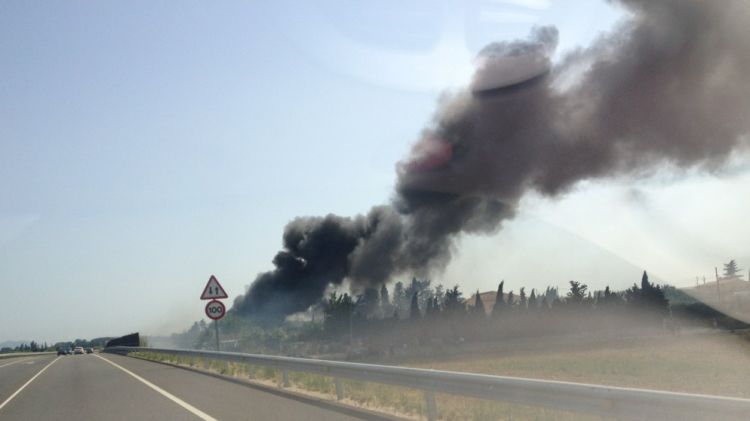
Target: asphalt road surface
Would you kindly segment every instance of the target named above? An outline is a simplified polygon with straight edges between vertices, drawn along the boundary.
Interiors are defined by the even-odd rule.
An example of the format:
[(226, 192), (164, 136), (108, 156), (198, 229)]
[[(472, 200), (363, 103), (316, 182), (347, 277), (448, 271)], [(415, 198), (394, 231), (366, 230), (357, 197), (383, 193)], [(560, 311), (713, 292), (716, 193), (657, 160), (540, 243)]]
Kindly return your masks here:
[(291, 399), (276, 394), (191, 371), (136, 359), (107, 354), (28, 357), (0, 360), (0, 421), (25, 420), (223, 420), (345, 420), (360, 419), (353, 413), (318, 404)]

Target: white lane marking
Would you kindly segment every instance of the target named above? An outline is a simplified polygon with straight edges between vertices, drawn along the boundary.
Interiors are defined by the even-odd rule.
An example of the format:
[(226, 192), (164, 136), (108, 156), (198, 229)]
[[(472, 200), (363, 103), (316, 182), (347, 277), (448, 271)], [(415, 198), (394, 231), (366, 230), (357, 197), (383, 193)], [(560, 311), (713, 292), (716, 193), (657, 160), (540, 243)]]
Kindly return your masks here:
[(25, 361), (31, 359), (28, 357), (24, 358), (20, 358), (22, 359), (18, 360), (8, 363), (1, 365), (0, 364), (0, 368), (1, 368), (15, 364), (20, 362)]
[(173, 395), (125, 368), (107, 359), (98, 355), (94, 355), (99, 358), (116, 367), (143, 383), (157, 392), (168, 398), (190, 412), (205, 421), (219, 421), (214, 418)]
[(60, 357), (59, 356), (54, 359), (48, 364), (44, 367), (25, 383), (9, 397), (5, 401), (0, 404), (0, 411), (4, 407), (16, 396), (24, 389), (34, 380), (39, 376), (49, 367), (57, 361)]

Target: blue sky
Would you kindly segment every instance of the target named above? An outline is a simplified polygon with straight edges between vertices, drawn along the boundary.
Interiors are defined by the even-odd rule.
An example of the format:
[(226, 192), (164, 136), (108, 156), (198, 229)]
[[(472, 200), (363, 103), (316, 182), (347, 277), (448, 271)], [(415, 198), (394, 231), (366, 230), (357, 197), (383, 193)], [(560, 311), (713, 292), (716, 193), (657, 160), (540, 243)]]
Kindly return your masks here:
[[(558, 54), (588, 43), (622, 17), (618, 11), (600, 1), (490, 0), (486, 1), (359, 2), (349, 1), (303, 2), (37, 2), (7, 1), (0, 3), (0, 205), (0, 282), (4, 289), (0, 339), (56, 340), (122, 334), (137, 330), (152, 334), (175, 331), (202, 317), (201, 287), (214, 272), (233, 298), (259, 273), (270, 268), (284, 224), (296, 215), (355, 214), (388, 200), (395, 175), (394, 167), (430, 117), (440, 92), (467, 84), (473, 55), (489, 42), (524, 36), (534, 24), (555, 24), (562, 35)], [(527, 211), (512, 227), (515, 236), (470, 239), (446, 277), (470, 273), (473, 278), (444, 281), (485, 289), (495, 287), (494, 259), (519, 268), (526, 263), (508, 259), (508, 248), (534, 247), (529, 241), (509, 244), (510, 238), (535, 238), (529, 234), (540, 226), (565, 227), (571, 219), (558, 219), (569, 198), (552, 203), (530, 197)], [(595, 227), (581, 227), (560, 236), (588, 244), (622, 264), (628, 277), (640, 270), (639, 255), (627, 256), (628, 242), (611, 233), (597, 236)], [(632, 185), (594, 188), (601, 196), (630, 197)], [(508, 274), (543, 287), (542, 275), (509, 268)], [(607, 212), (606, 208), (587, 206), (587, 212)], [(477, 270), (476, 256), (486, 256)]]

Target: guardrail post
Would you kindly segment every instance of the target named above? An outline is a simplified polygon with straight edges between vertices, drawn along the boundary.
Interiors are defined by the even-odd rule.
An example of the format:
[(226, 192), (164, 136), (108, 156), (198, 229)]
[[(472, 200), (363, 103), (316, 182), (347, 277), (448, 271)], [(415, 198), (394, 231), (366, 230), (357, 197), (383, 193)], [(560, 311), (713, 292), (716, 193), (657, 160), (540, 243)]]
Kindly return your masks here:
[(248, 379), (254, 379), (254, 367), (249, 365), (248, 364), (247, 369)]
[(335, 377), (335, 387), (337, 400), (342, 400), (343, 398), (343, 386), (339, 377)]
[(425, 391), (424, 396), (425, 394), (425, 400), (427, 412), (427, 417), (428, 421), (436, 421), (438, 417), (437, 408), (435, 397), (435, 393), (432, 391)]
[(282, 383), (283, 387), (288, 387), (290, 386), (288, 374), (288, 370), (284, 369), (283, 368), (282, 375), (283, 378)]

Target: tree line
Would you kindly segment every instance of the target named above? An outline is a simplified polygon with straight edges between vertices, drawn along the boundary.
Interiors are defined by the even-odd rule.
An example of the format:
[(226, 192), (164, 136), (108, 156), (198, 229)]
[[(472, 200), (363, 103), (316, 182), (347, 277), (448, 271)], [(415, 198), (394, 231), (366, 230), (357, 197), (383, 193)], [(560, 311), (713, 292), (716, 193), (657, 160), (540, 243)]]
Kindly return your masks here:
[(14, 347), (4, 347), (0, 348), (0, 354), (10, 353), (29, 352), (44, 352), (49, 348), (46, 342), (42, 344), (40, 344), (35, 341), (31, 341), (28, 343), (22, 343)]
[(398, 281), (390, 292), (385, 284), (378, 290), (370, 288), (355, 296), (345, 293), (332, 292), (323, 306), (325, 331), (335, 332), (349, 325), (350, 320), (369, 321), (388, 319), (399, 321), (441, 317), (461, 318), (471, 316), (475, 318), (499, 318), (512, 315), (539, 312), (564, 312), (594, 310), (616, 310), (637, 312), (654, 317), (666, 317), (669, 311), (669, 305), (662, 286), (650, 282), (645, 270), (639, 285), (635, 284), (627, 290), (616, 292), (607, 287), (601, 291), (591, 292), (585, 283), (570, 280), (568, 293), (564, 296), (559, 295), (557, 287), (547, 287), (544, 291), (533, 289), (528, 294), (525, 287), (521, 287), (517, 294), (512, 290), (505, 292), (505, 281), (499, 282), (492, 309), (487, 309), (478, 289), (471, 302), (465, 302), (459, 284), (447, 290), (441, 285), (431, 287), (431, 281), (414, 278), (408, 286)]
[(70, 349), (80, 346), (84, 348), (103, 348), (109, 337), (99, 337), (101, 338), (87, 339), (75, 339), (71, 341), (62, 341), (49, 345), (45, 342), (41, 343), (34, 341), (20, 344), (14, 347), (6, 347), (0, 348), (0, 353), (31, 352), (45, 352), (54, 351), (67, 348)]
[[(608, 286), (601, 290), (591, 290), (586, 283), (569, 280), (566, 292), (550, 286), (543, 289), (511, 288), (502, 280), (496, 290), (482, 294), (478, 291), (467, 298), (459, 285), (449, 288), (433, 284), (430, 280), (414, 278), (409, 283), (397, 282), (389, 287), (367, 288), (356, 294), (333, 292), (307, 314), (311, 319), (300, 318), (270, 325), (254, 319), (243, 318), (231, 312), (221, 321), (222, 338), (232, 342), (223, 345), (237, 351), (305, 354), (305, 347), (311, 353), (350, 349), (353, 344), (381, 352), (390, 348), (416, 342), (438, 346), (453, 343), (490, 341), (547, 335), (561, 335), (585, 333), (618, 335), (633, 331), (676, 331), (682, 323), (709, 325), (732, 329), (740, 325), (674, 287), (652, 283), (644, 270), (640, 280), (627, 289), (615, 291)], [(172, 345), (185, 348), (214, 348), (214, 329), (202, 320), (183, 332), (170, 335)]]

